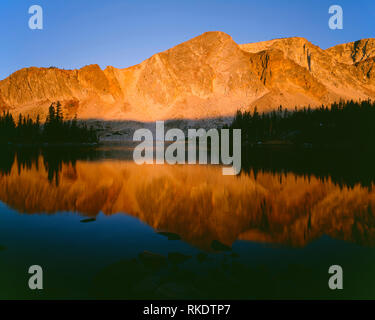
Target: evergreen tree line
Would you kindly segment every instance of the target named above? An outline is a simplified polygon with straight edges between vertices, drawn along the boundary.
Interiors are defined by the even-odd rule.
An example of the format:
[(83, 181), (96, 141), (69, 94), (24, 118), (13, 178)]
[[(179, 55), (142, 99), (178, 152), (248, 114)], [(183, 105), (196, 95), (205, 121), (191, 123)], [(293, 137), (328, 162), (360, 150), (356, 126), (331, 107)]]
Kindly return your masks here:
[(48, 143), (90, 143), (97, 142), (98, 138), (96, 132), (92, 127), (88, 128), (86, 124), (78, 124), (76, 117), (72, 120), (64, 120), (60, 102), (51, 104), (45, 123), (41, 125), (39, 114), (34, 121), (28, 116), (19, 115), (19, 116), (16, 122), (12, 114), (8, 111), (0, 115), (0, 143), (25, 143), (29, 144)]
[(80, 160), (87, 161), (92, 161), (100, 159), (100, 153), (95, 147), (90, 145), (84, 146), (76, 146), (61, 148), (57, 145), (53, 145), (39, 148), (20, 148), (11, 145), (7, 145), (2, 147), (2, 157), (0, 157), (0, 176), (10, 175), (14, 169), (19, 173), (23, 170), (30, 170), (33, 166), (38, 170), (40, 169), (39, 164), (43, 163), (44, 167), (48, 173), (48, 179), (50, 182), (54, 182), (58, 185), (63, 165), (70, 165), (75, 173), (76, 162)]
[(323, 105), (319, 108), (313, 109), (310, 107), (299, 109), (296, 108), (292, 111), (285, 109), (281, 106), (276, 110), (269, 113), (264, 113), (260, 114), (255, 106), (254, 111), (238, 111), (229, 129), (241, 129), (242, 142), (244, 146), (261, 142), (282, 141), (287, 141), (296, 144), (303, 144), (307, 143), (316, 146), (347, 146), (370, 147), (374, 146), (375, 140), (375, 103), (370, 100), (356, 102), (352, 101), (342, 101), (326, 106)]

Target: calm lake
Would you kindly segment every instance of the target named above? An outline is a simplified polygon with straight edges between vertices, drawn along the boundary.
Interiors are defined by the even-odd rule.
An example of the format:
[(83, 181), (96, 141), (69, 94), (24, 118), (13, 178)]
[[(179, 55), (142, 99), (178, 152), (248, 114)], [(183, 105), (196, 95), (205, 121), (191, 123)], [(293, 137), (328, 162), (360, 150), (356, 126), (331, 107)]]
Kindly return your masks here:
[[(255, 150), (243, 164), (243, 170), (239, 176), (222, 176), (222, 166), (204, 165), (136, 165), (132, 159), (132, 148), (125, 145), (111, 145), (77, 150), (65, 148), (38, 151), (33, 149), (3, 150), (0, 164), (0, 299), (46, 299), (122, 298), (127, 299), (151, 298), (155, 299), (176, 298), (239, 298), (243, 299), (278, 298), (339, 299), (346, 298), (375, 299), (375, 201), (374, 176), (370, 157), (359, 157), (355, 154), (343, 155), (311, 151)], [(44, 270), (44, 291), (31, 291), (28, 287), (28, 267), (39, 264)], [(330, 290), (328, 286), (330, 265), (340, 265), (344, 272), (344, 290)]]

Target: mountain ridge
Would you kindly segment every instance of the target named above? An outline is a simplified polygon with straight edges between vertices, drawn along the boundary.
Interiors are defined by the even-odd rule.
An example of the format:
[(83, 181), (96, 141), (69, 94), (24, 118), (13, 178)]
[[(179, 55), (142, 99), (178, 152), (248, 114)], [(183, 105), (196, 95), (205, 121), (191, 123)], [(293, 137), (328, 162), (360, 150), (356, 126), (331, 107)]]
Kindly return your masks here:
[(70, 118), (76, 115), (81, 119), (124, 120), (147, 121), (174, 119), (201, 119), (233, 116), (237, 109), (257, 107), (259, 111), (267, 112), (281, 105), (288, 108), (307, 106), (315, 107), (343, 99), (375, 99), (375, 72), (373, 67), (375, 59), (375, 39), (364, 39), (332, 47), (324, 50), (301, 37), (283, 38), (247, 44), (237, 44), (227, 33), (211, 31), (189, 40), (165, 51), (157, 53), (139, 64), (122, 69), (109, 66), (104, 69), (95, 64), (72, 70), (33, 67), (20, 69), (0, 82), (0, 106), (3, 110), (35, 116), (40, 113), (43, 119), (51, 102), (60, 100), (64, 106), (63, 111), (66, 117)]

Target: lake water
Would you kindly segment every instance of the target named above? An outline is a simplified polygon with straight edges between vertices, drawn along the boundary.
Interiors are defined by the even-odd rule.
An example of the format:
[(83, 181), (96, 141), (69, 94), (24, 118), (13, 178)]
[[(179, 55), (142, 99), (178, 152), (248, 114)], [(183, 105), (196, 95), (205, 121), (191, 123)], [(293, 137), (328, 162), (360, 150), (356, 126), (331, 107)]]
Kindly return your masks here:
[[(87, 150), (4, 150), (0, 164), (0, 299), (10, 299), (151, 298), (239, 298), (243, 299), (306, 298), (359, 298), (364, 299), (375, 298), (375, 192), (369, 163), (361, 164), (330, 158), (326, 155), (296, 151), (296, 153), (268, 151), (259, 158), (256, 150), (239, 176), (223, 176), (221, 166), (201, 165), (136, 165), (131, 159), (131, 148), (126, 146), (106, 146)], [(44, 273), (44, 291), (31, 291), (28, 287), (28, 268), (32, 265), (41, 265)], [(340, 265), (344, 272), (344, 290), (331, 291), (328, 287), (330, 265)]]

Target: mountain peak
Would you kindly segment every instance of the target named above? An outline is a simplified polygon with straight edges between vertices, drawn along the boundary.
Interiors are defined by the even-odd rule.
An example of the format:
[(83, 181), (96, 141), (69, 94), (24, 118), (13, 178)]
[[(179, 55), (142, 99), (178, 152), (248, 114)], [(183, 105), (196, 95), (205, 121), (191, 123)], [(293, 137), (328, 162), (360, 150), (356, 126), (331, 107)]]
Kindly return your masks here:
[(209, 31), (202, 33), (199, 37), (209, 37), (226, 38), (233, 38), (230, 35), (222, 31)]
[(176, 50), (176, 48), (186, 47), (190, 47), (195, 49), (204, 48), (202, 47), (210, 48), (214, 49), (215, 47), (220, 46), (224, 43), (230, 44), (237, 46), (237, 45), (234, 41), (231, 36), (223, 32), (219, 31), (210, 31), (202, 34), (186, 41), (164, 52), (171, 52)]

